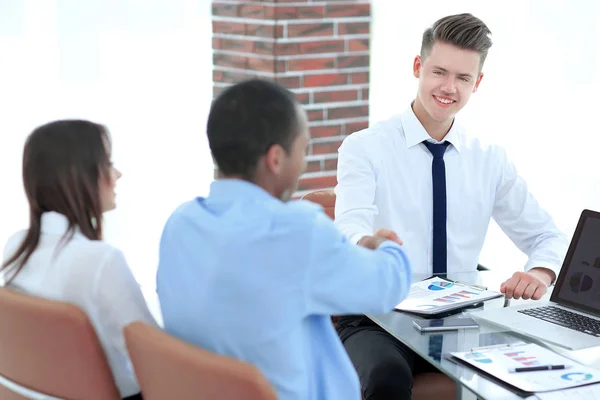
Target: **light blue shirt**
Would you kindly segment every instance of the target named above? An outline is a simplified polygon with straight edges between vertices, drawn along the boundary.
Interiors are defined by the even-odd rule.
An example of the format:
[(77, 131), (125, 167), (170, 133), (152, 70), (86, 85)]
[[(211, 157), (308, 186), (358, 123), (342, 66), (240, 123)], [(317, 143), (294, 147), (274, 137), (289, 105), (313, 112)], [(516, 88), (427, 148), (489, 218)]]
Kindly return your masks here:
[(303, 201), (281, 202), (256, 185), (240, 180), (217, 180), (212, 184), (209, 196), (184, 203), (169, 218), (161, 239), (157, 286), (166, 332), (205, 349), (245, 361), (258, 367), (275, 388), (280, 399), (338, 399), (342, 400), (361, 399), (358, 377), (331, 323), (330, 315), (376, 313), (388, 312), (406, 297), (410, 285), (411, 267), (401, 247), (389, 240), (374, 251), (350, 244), (317, 205)]

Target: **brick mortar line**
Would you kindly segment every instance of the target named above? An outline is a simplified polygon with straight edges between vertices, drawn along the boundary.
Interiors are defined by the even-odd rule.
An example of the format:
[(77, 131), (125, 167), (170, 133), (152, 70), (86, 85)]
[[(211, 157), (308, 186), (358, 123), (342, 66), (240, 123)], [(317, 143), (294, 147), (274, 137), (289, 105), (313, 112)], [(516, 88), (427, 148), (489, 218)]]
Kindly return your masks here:
[(354, 73), (371, 72), (369, 67), (341, 68), (335, 68), (319, 70), (303, 70), (280, 72), (272, 73), (274, 72), (257, 71), (246, 69), (237, 68), (231, 67), (226, 67), (217, 65), (213, 65), (215, 71), (220, 71), (242, 73), (253, 73), (271, 75), (275, 74), (279, 77), (309, 76), (328, 74), (337, 73), (337, 72), (344, 73)]
[(317, 178), (335, 176), (337, 175), (336, 170), (329, 170), (325, 171), (305, 172), (300, 179), (306, 179)]
[(258, 36), (250, 36), (233, 34), (219, 33), (213, 33), (213, 38), (232, 40), (248, 40), (269, 43), (282, 43), (286, 44), (293, 43), (320, 42), (327, 40), (365, 39), (369, 39), (370, 35), (368, 34), (353, 34), (334, 36), (336, 35), (319, 36), (284, 38), (270, 38)]
[(300, 19), (296, 18), (292, 19), (281, 19), (277, 20), (273, 19), (268, 19), (248, 18), (233, 16), (217, 16), (213, 15), (211, 20), (221, 22), (235, 22), (251, 24), (266, 25), (272, 26), (286, 23), (301, 24), (337, 22), (347, 23), (352, 22), (371, 22), (372, 17), (361, 16), (343, 17), (334, 17), (314, 18)]
[(326, 17), (319, 19), (314, 18), (312, 19), (282, 19), (276, 21), (279, 23), (283, 23), (292, 25), (311, 24), (334, 23), (348, 23), (371, 22), (372, 17), (360, 16), (358, 17)]
[(342, 141), (349, 135), (338, 135), (334, 136), (330, 136), (318, 138), (311, 138), (311, 143), (314, 144), (330, 143), (331, 142)]
[(369, 100), (350, 100), (352, 101), (340, 102), (325, 102), (309, 104), (304, 104), (303, 106), (305, 109), (310, 111), (318, 109), (322, 109), (329, 108), (327, 109), (338, 108), (344, 108), (349, 107), (364, 106), (369, 104)]
[(370, 117), (366, 116), (362, 117), (348, 118), (332, 120), (327, 120), (309, 121), (309, 128), (315, 127), (328, 126), (357, 123), (364, 122), (369, 122), (369, 118)]
[[(302, 6), (322, 6), (333, 5), (325, 1), (314, 1), (309, 3), (303, 2), (277, 3), (270, 1), (253, 1), (231, 0), (218, 0), (217, 2), (222, 4), (235, 5), (257, 5), (279, 7)], [(346, 5), (369, 4), (371, 0), (349, 0), (345, 1), (336, 1), (335, 5)]]
[(281, 72), (277, 73), (278, 77), (291, 77), (299, 75), (306, 76), (321, 75), (325, 74), (346, 73), (355, 73), (370, 72), (370, 67), (355, 67), (353, 68), (335, 68), (320, 70), (301, 70)]
[[(308, 88), (304, 88), (288, 89), (296, 94), (302, 94), (309, 93), (307, 94), (322, 92), (332, 91), (355, 90), (369, 89), (369, 84), (345, 84), (347, 85), (331, 86), (314, 87)], [(214, 82), (213, 80), (213, 85), (217, 87), (227, 87), (231, 85), (231, 83), (221, 82)]]
[(337, 159), (337, 153), (326, 153), (328, 154), (311, 155), (307, 155), (305, 158), (307, 162), (318, 161), (325, 161), (335, 159)]
[(245, 69), (238, 69), (229, 67), (225, 67), (213, 65), (213, 71), (221, 72), (242, 73), (250, 75), (255, 75), (259, 77), (270, 78), (275, 78), (277, 74), (273, 72), (257, 71)]
[(283, 61), (288, 61), (305, 59), (318, 58), (323, 58), (345, 56), (361, 56), (370, 55), (368, 51), (353, 51), (355, 52), (348, 51), (332, 53), (303, 54), (293, 55), (271, 55), (254, 53), (250, 53), (228, 50), (212, 49), (213, 53), (238, 56), (258, 58), (265, 59), (277, 59)]

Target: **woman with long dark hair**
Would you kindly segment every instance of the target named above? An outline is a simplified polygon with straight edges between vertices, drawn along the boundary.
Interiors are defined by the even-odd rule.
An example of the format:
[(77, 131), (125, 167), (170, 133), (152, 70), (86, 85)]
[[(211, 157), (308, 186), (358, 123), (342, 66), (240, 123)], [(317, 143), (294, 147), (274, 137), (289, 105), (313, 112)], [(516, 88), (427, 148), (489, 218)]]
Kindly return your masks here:
[(156, 324), (148, 310), (141, 291), (120, 251), (102, 241), (103, 212), (116, 208), (114, 188), (121, 173), (113, 167), (111, 160), (111, 140), (104, 126), (84, 120), (63, 120), (49, 123), (34, 130), (26, 140), (23, 157), (23, 182), (29, 206), (29, 229), (14, 234), (7, 242), (0, 271), (7, 287), (37, 296), (76, 304), (86, 312), (99, 337), (122, 397), (141, 398), (122, 335), (123, 327), (134, 320)]

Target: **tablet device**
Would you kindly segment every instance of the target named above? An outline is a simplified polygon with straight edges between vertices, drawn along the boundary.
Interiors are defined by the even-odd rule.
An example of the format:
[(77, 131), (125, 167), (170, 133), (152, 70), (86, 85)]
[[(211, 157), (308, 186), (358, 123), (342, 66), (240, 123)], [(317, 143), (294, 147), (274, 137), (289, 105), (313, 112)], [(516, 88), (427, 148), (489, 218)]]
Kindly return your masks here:
[(479, 327), (479, 324), (470, 318), (457, 318), (453, 319), (433, 319), (413, 321), (414, 324), (417, 329), (422, 332), (447, 331), (463, 329), (474, 329)]

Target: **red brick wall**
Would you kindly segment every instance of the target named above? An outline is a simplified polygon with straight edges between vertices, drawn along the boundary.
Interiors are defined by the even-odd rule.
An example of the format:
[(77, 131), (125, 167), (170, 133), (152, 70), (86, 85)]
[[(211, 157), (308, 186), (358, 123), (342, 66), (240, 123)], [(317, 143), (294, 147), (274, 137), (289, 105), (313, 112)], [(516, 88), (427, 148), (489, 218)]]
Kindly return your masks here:
[(275, 80), (294, 92), (305, 107), (309, 117), (312, 136), (307, 170), (300, 180), (298, 196), (317, 189), (334, 187), (336, 183), (337, 150), (344, 137), (368, 126), (369, 72), (370, 0), (254, 0), (214, 0), (212, 4), (213, 22), (213, 70), (214, 95), (230, 84), (252, 77), (258, 77)]

